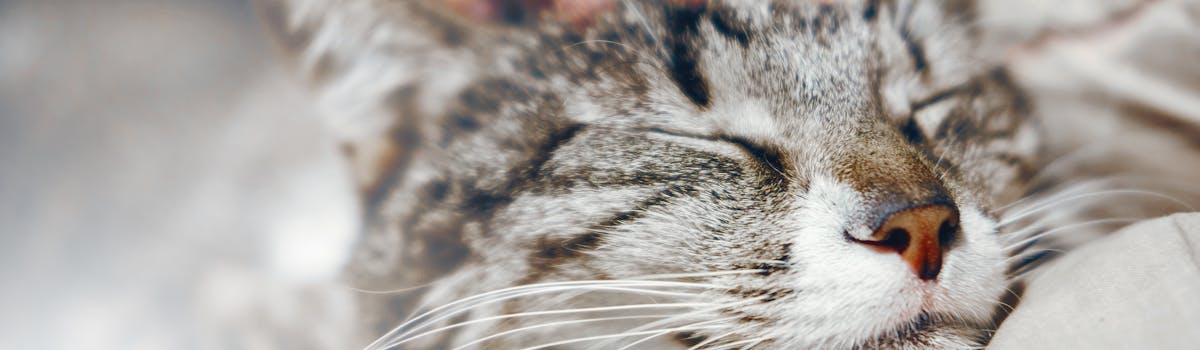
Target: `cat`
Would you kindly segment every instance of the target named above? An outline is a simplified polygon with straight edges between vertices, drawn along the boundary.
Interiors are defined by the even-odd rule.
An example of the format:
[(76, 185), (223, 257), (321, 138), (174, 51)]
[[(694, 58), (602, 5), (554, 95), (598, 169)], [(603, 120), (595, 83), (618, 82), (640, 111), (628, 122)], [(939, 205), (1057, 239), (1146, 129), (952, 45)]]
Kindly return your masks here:
[(360, 176), (365, 229), (348, 272), (355, 285), (370, 289), (418, 288), (390, 294), (361, 296), (363, 329), (371, 348), (521, 348), (892, 349), (973, 348), (982, 347), (1004, 311), (1014, 278), (1041, 255), (1023, 256), (1028, 240), (1005, 237), (1011, 205), (1044, 185), (1035, 180), (1048, 163), (1046, 123), (1033, 118), (1029, 99), (1004, 70), (977, 51), (981, 35), (972, 1), (719, 1), (672, 3), (625, 1), (583, 27), (515, 11), (496, 24), (471, 21), (435, 1), (337, 0), (279, 0), (260, 3), (282, 41), (320, 89), (319, 101), (347, 142), (343, 150)]

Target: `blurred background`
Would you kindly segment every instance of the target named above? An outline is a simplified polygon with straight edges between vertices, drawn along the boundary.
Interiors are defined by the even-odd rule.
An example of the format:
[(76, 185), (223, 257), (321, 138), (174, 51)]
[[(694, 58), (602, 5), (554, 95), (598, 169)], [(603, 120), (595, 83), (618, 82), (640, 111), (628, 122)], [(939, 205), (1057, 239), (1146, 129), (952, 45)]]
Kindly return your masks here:
[[(0, 282), (0, 349), (200, 349), (343, 348), (351, 327), (350, 288), (334, 281), (356, 229), (357, 208), (351, 178), (336, 151), (336, 143), (314, 111), (303, 82), (293, 78), (264, 32), (248, 0), (0, 0)], [(1074, 0), (983, 1), (984, 22), (994, 29), (990, 50), (1011, 66), (1045, 112), (1101, 117), (1146, 110), (1200, 126), (1200, 8), (1195, 1)], [(1195, 166), (1160, 171), (1194, 171)]]
[[(249, 349), (276, 346), (289, 324), (339, 325), (330, 315), (305, 315), (301, 305), (338, 300), (324, 296), (354, 231), (356, 206), (351, 180), (319, 118), (312, 114), (302, 82), (293, 80), (261, 29), (251, 5), (245, 0), (106, 0), (102, 1), (0, 0), (0, 282), (0, 349)], [(335, 348), (332, 335), (322, 339), (296, 339), (302, 347)]]

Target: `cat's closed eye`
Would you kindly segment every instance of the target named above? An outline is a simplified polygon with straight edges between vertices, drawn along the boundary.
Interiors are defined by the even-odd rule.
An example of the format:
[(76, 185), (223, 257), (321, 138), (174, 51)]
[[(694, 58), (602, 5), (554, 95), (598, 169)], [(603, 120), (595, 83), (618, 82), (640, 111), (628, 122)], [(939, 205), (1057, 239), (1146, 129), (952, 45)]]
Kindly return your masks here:
[(773, 170), (783, 175), (782, 170), (786, 168), (783, 156), (778, 150), (770, 146), (758, 143), (744, 137), (721, 135), (714, 136), (667, 130), (659, 128), (652, 128), (647, 130), (650, 132), (679, 137), (683, 137), (714, 142), (719, 142), (732, 144), (737, 146), (760, 165)]

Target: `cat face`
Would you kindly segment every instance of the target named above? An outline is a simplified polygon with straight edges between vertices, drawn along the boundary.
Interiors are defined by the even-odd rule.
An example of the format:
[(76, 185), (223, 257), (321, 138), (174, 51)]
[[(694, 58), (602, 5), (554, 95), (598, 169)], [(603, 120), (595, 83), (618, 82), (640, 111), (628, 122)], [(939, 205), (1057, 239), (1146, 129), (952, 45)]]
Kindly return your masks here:
[[(518, 347), (546, 345), (577, 348), (631, 345), (765, 349), (883, 347), (908, 348), (977, 346), (1005, 289), (1004, 252), (992, 210), (1021, 194), (1037, 147), (1035, 126), (1026, 121), (1019, 96), (1000, 72), (977, 69), (970, 52), (974, 38), (964, 16), (971, 10), (957, 3), (716, 2), (683, 8), (628, 2), (584, 32), (545, 23), (530, 29), (499, 28), (471, 29), (427, 5), (363, 1), (355, 8), (332, 4), (294, 11), (293, 28), (317, 22), (305, 49), (342, 90), (357, 83), (387, 86), (386, 93), (357, 90), (368, 109), (367, 117), (390, 121), (382, 175), (366, 185), (369, 231), (357, 263), (368, 278), (433, 283), (417, 310), (430, 312), (380, 339), (376, 345)], [(361, 40), (355, 55), (311, 48), (341, 46), (339, 35)], [(378, 21), (357, 32), (337, 16), (364, 16)], [(467, 323), (427, 334), (422, 333), (458, 321)], [(371, 75), (354, 77), (372, 69), (392, 75)]]

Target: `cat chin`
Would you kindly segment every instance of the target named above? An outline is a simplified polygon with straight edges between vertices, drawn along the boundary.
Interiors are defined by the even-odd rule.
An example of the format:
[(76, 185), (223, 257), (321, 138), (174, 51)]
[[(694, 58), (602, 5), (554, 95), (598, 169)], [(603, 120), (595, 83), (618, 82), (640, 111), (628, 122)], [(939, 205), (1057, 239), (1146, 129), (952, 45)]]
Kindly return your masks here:
[(783, 350), (800, 349), (823, 349), (846, 350), (874, 349), (903, 350), (968, 349), (979, 349), (985, 332), (979, 328), (970, 326), (945, 324), (934, 322), (927, 318), (922, 318), (874, 337), (863, 339), (851, 339), (847, 338), (829, 339), (816, 343), (811, 343), (800, 341), (789, 341), (785, 339), (777, 339), (771, 342), (765, 342), (753, 349)]
[(914, 328), (883, 336), (871, 341), (861, 343), (851, 349), (883, 349), (900, 350), (933, 349), (976, 349), (981, 347), (979, 340), (985, 332), (977, 328), (960, 325), (953, 325), (926, 322), (914, 326)]

